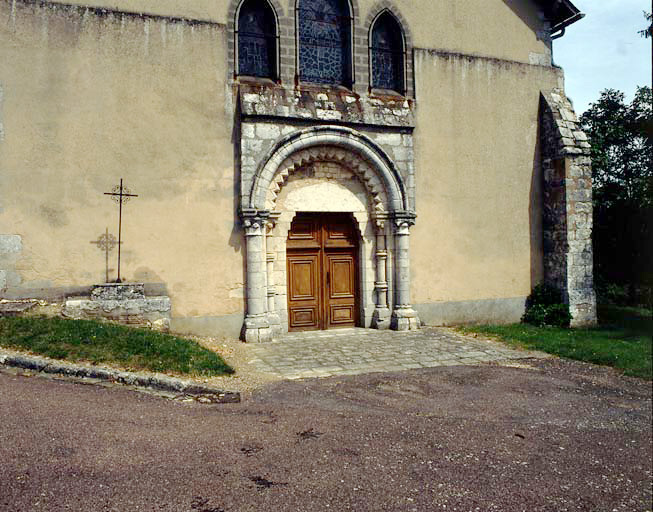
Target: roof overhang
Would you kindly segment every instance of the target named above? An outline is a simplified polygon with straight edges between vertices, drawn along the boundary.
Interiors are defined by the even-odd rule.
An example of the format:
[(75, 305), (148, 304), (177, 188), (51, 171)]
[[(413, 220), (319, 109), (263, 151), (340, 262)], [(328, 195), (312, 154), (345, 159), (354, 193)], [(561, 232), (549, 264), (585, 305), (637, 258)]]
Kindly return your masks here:
[(552, 26), (552, 33), (559, 32), (569, 25), (579, 20), (584, 16), (576, 6), (569, 0), (537, 0), (537, 2), (543, 9)]

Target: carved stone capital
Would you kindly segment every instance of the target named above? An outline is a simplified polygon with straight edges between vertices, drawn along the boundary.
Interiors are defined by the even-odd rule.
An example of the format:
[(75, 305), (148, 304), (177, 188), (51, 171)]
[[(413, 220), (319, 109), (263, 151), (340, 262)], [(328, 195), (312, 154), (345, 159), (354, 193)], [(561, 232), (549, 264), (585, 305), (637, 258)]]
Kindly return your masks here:
[(268, 234), (275, 228), (277, 221), (281, 214), (281, 212), (277, 211), (272, 211), (271, 213), (270, 211), (266, 222), (266, 233), (269, 233)]
[(372, 217), (372, 221), (374, 225), (376, 233), (380, 235), (384, 233), (386, 223), (389, 217), (387, 213), (377, 213)]
[(268, 218), (269, 218), (270, 212), (266, 210), (248, 210), (241, 210), (241, 217), (246, 236), (258, 236), (264, 234)]
[(399, 211), (394, 213), (393, 218), (393, 222), (396, 234), (409, 234), (409, 230), (415, 223), (416, 215), (414, 212), (406, 211)]

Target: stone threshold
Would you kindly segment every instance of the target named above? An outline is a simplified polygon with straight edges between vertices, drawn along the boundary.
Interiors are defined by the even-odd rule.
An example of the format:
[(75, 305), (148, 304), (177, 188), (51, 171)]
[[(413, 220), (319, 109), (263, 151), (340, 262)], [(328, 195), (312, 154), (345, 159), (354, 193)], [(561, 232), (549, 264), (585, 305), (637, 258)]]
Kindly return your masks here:
[(239, 392), (227, 391), (203, 385), (193, 381), (150, 372), (133, 372), (89, 365), (67, 362), (0, 349), (0, 366), (18, 368), (44, 374), (53, 374), (76, 379), (81, 379), (87, 383), (91, 384), (104, 381), (142, 389), (175, 393), (172, 395), (164, 395), (170, 398), (181, 398), (188, 397), (202, 403), (238, 403), (242, 400)]

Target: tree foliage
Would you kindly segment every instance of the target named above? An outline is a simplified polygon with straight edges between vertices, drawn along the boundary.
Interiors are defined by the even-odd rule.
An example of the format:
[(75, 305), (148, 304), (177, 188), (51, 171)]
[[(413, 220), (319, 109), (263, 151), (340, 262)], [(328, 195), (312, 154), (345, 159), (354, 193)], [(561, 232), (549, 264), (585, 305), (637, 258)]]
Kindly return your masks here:
[(646, 29), (639, 31), (640, 35), (645, 38), (649, 38), (649, 37), (653, 38), (653, 14), (645, 11), (643, 13), (645, 18), (649, 24), (649, 25)]
[(612, 89), (604, 90), (597, 101), (581, 116), (581, 122), (590, 139), (593, 171), (594, 203), (594, 222), (593, 241), (595, 257), (595, 271), (598, 283), (612, 283), (627, 287), (632, 302), (641, 302), (642, 287), (648, 290), (649, 296), (653, 275), (652, 262), (653, 254), (653, 123), (651, 87), (639, 87), (631, 104), (627, 104), (623, 93)]

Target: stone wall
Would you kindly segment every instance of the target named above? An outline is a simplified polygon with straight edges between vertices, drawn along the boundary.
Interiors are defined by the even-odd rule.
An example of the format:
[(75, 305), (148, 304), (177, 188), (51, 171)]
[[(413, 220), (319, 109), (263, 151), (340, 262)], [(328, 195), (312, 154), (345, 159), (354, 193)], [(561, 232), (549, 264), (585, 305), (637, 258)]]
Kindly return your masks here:
[(544, 185), (543, 238), (544, 264), (544, 280), (561, 290), (565, 301), (569, 303), (573, 327), (596, 324), (596, 300), (593, 285), (593, 259), (591, 235), (592, 227), (592, 196), (590, 146), (585, 135), (580, 128), (572, 106), (562, 90), (554, 90), (542, 98), (541, 113), (542, 160)]
[(352, 92), (333, 89), (309, 87), (290, 90), (275, 86), (240, 84), (237, 90), (241, 118), (240, 127), (240, 152), (241, 194), (246, 202), (252, 183), (259, 166), (282, 138), (305, 127), (307, 123), (324, 125), (330, 123), (345, 124), (355, 127), (356, 131), (368, 138), (388, 155), (406, 185), (410, 208), (414, 208), (415, 194), (413, 136), (415, 102), (409, 99), (396, 97), (362, 97)]
[[(19, 259), (23, 249), (22, 239), (20, 235), (10, 234), (0, 234), (0, 292), (4, 292), (7, 288), (18, 285), (21, 280), (20, 275), (15, 271), (17, 259)], [(3, 208), (0, 203), (0, 210)]]
[[(414, 221), (415, 193), (413, 135), (415, 102), (411, 99), (393, 95), (383, 96), (363, 95), (345, 89), (314, 86), (298, 86), (291, 89), (278, 85), (259, 82), (235, 84), (238, 112), (240, 202), (247, 239), (247, 282), (248, 310), (243, 337), (248, 341), (263, 341), (288, 329), (287, 310), (285, 240), (296, 211), (344, 211), (352, 213), (360, 234), (360, 267), (359, 284), (361, 325), (406, 330), (418, 328), (419, 318), (410, 305), (408, 230)], [(304, 192), (296, 190), (288, 203), (278, 194), (294, 189), (299, 175), (304, 175)], [(323, 185), (321, 192), (335, 192), (328, 198), (322, 198), (317, 188), (305, 189), (318, 181)], [(263, 222), (270, 228), (265, 236), (261, 231)], [(267, 216), (267, 221), (252, 220), (259, 215)], [(263, 307), (263, 295), (267, 295), (267, 305)], [(266, 261), (262, 262), (261, 251), (265, 251)], [(400, 218), (404, 220), (394, 227), (394, 221)]]

